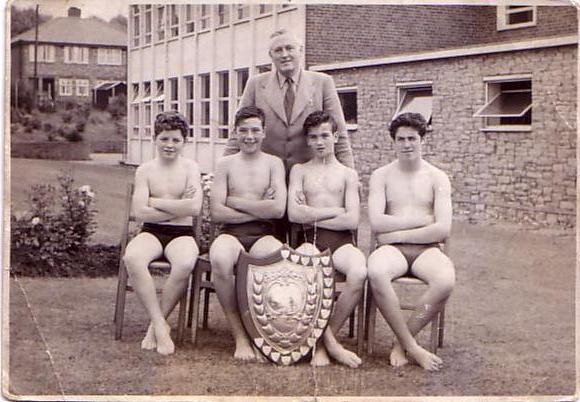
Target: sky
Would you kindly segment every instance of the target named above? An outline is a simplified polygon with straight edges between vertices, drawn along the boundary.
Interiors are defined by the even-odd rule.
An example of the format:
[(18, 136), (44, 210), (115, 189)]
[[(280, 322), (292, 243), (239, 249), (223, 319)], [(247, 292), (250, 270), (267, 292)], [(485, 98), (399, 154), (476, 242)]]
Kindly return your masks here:
[(35, 7), (38, 3), (40, 6), (38, 11), (42, 14), (48, 14), (55, 17), (62, 16), (66, 16), (68, 8), (72, 6), (80, 8), (82, 17), (99, 16), (107, 21), (119, 14), (127, 16), (128, 12), (128, 0), (15, 0), (11, 3), (17, 7), (24, 8)]

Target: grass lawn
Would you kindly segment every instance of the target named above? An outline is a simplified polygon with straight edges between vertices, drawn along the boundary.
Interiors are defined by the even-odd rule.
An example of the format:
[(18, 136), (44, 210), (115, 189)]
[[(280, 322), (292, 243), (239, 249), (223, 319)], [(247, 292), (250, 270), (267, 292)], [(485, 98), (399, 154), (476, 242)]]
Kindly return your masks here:
[[(392, 334), (382, 319), (378, 319), (377, 342), (373, 356), (363, 355), (363, 364), (357, 371), (336, 365), (314, 369), (305, 362), (292, 367), (280, 367), (267, 364), (241, 364), (232, 360), (233, 342), (216, 298), (211, 296), (210, 328), (200, 331), (197, 345), (187, 342), (168, 358), (140, 349), (139, 344), (147, 325), (144, 311), (134, 296), (129, 295), (123, 341), (114, 341), (112, 321), (116, 278), (87, 279), (23, 278), (10, 279), (9, 319), (9, 393), (17, 395), (73, 395), (175, 395), (244, 396), (241, 400), (251, 400), (253, 396), (308, 396), (335, 395), (351, 401), (355, 395), (366, 401), (372, 396), (435, 396), (504, 395), (513, 397), (528, 395), (572, 395), (575, 389), (574, 294), (575, 240), (573, 234), (547, 230), (533, 231), (502, 225), (477, 225), (457, 222), (452, 233), (451, 256), (456, 266), (457, 284), (447, 308), (444, 348), (437, 353), (445, 360), (445, 369), (432, 375), (413, 365), (393, 369), (387, 364)], [(12, 209), (22, 211), (23, 191), (38, 180), (53, 180), (60, 168), (67, 168), (81, 184), (90, 184), (96, 189), (99, 212), (99, 232), (94, 241), (115, 242), (118, 237), (120, 211), (115, 210), (121, 202), (126, 183), (133, 174), (128, 168), (95, 166), (90, 164), (24, 160), (12, 160)], [(356, 340), (347, 338), (345, 329), (338, 336), (352, 351)], [(427, 334), (421, 334), (420, 343), (427, 344)]]

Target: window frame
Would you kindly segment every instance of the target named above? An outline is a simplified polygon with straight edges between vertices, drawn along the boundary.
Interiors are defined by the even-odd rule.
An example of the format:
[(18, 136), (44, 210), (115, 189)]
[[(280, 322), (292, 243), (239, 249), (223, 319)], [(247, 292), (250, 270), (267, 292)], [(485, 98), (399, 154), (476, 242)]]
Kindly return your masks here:
[[(515, 6), (522, 8), (514, 9), (509, 8), (514, 6), (504, 5), (498, 5), (496, 10), (497, 14), (497, 30), (501, 31), (513, 29), (525, 28), (535, 26), (537, 25), (537, 6), (533, 5), (525, 6)], [(512, 24), (509, 23), (509, 16), (513, 14), (523, 13), (532, 11), (532, 20), (520, 23), (516, 23)]]
[[(152, 5), (144, 5), (144, 25), (143, 29), (144, 45), (150, 45), (153, 41), (153, 14)], [(147, 24), (149, 21), (149, 29), (147, 32)]]
[(89, 47), (83, 46), (64, 46), (64, 64), (89, 64)]
[(498, 98), (501, 94), (501, 84), (511, 82), (520, 82), (529, 81), (530, 85), (529, 93), (531, 94), (530, 103), (520, 115), (521, 116), (525, 115), (528, 111), (533, 111), (534, 102), (533, 101), (533, 85), (532, 74), (520, 74), (516, 75), (512, 75), (485, 77), (483, 79), (485, 87), (485, 104), (474, 113), (473, 117), (483, 118), (483, 126), (479, 131), (510, 132), (528, 132), (532, 131), (533, 120), (528, 124), (490, 124), (488, 120), (492, 118), (511, 117), (498, 115), (493, 117), (482, 115), (482, 112)]
[(434, 98), (433, 93), (433, 81), (416, 81), (412, 82), (402, 82), (396, 84), (397, 92), (397, 107), (394, 114), (392, 120), (394, 120), (401, 112), (405, 98), (409, 92), (431, 90), (431, 101), (430, 116), (427, 120), (427, 129), (432, 130), (433, 109), (433, 102)]
[(194, 75), (187, 75), (183, 77), (184, 89), (184, 115), (188, 121), (188, 138), (191, 142), (195, 137), (195, 119), (196, 115), (195, 108), (195, 94), (196, 84)]
[[(248, 3), (235, 3), (237, 4), (233, 4), (233, 22), (235, 23), (239, 23), (243, 22), (248, 21), (251, 19), (252, 15), (252, 8), (250, 4)], [(240, 10), (243, 13), (241, 14), (246, 13), (246, 15), (242, 15), (240, 18)]]
[[(55, 63), (55, 55), (56, 49), (54, 45), (44, 44), (38, 44), (37, 53), (37, 62), (46, 63)], [(29, 62), (34, 62), (34, 44), (29, 44)]]
[[(199, 92), (199, 122), (198, 126), (199, 134), (198, 138), (205, 141), (209, 141), (211, 136), (211, 104), (212, 100), (211, 97), (212, 93), (211, 88), (212, 82), (212, 78), (210, 73), (203, 73), (198, 75), (199, 85), (198, 84)], [(208, 108), (208, 120), (205, 124), (204, 119), (204, 106)], [(207, 89), (208, 95), (206, 98), (204, 95), (204, 89)], [(206, 77), (208, 81), (207, 84), (203, 84)]]
[[(74, 87), (75, 95), (81, 97), (86, 97), (90, 96), (89, 84), (90, 84), (89, 80), (87, 79), (77, 79), (75, 80), (74, 81)], [(81, 93), (80, 89), (82, 88), (85, 89), (85, 93)]]
[[(74, 96), (75, 85), (74, 80), (75, 79), (67, 78), (59, 78), (58, 85), (59, 83), (59, 96), (63, 97), (66, 96)], [(64, 87), (65, 91), (62, 91)]]
[[(354, 131), (358, 130), (358, 90), (357, 86), (347, 86), (343, 87), (337, 87), (336, 89), (340, 100), (340, 94), (343, 93), (355, 93), (356, 97), (357, 107), (356, 114), (356, 118), (357, 122), (355, 123), (347, 123), (346, 120), (346, 116), (343, 108), (343, 113), (345, 120), (347, 131)], [(341, 103), (341, 109), (342, 107), (342, 101)]]
[(118, 66), (122, 65), (122, 50), (114, 48), (105, 48), (99, 47), (97, 50), (97, 65), (113, 65)]
[[(167, 27), (167, 31), (169, 32), (168, 39), (173, 39), (179, 37), (180, 15), (179, 10), (179, 5), (175, 4), (169, 4), (166, 9)], [(174, 16), (176, 18), (176, 22), (173, 21)]]
[(141, 27), (140, 26), (141, 18), (140, 9), (140, 5), (131, 5), (131, 19), (133, 23), (131, 35), (132, 41), (132, 45), (135, 49), (140, 46)]
[[(202, 4), (197, 6), (197, 29), (200, 29), (196, 32), (200, 33), (205, 32), (210, 30), (212, 25), (212, 6), (208, 4)], [(202, 12), (204, 11), (208, 12), (205, 14)]]
[[(226, 141), (229, 137), (229, 122), (231, 117), (230, 112), (230, 96), (232, 92), (231, 84), (231, 75), (229, 70), (223, 70), (215, 73), (217, 89), (216, 93), (217, 109), (217, 128), (215, 140), (219, 142), (222, 141)], [(225, 120), (225, 122), (221, 113), (227, 113)], [(225, 94), (223, 93), (222, 89), (226, 90)], [(225, 132), (225, 137), (221, 134)]]
[[(183, 32), (185, 36), (193, 34), (196, 32), (196, 26), (197, 22), (196, 17), (196, 11), (197, 7), (193, 4), (185, 4), (184, 21), (184, 27)], [(189, 20), (188, 17), (188, 11), (190, 11)]]
[[(167, 38), (166, 31), (166, 5), (157, 5), (155, 8), (155, 43), (163, 42)], [(160, 14), (160, 10), (162, 10), (161, 12)]]

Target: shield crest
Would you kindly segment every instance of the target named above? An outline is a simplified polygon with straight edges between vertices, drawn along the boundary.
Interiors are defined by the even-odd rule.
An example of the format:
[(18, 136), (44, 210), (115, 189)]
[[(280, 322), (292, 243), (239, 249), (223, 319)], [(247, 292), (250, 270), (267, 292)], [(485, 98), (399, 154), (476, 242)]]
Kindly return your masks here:
[(334, 270), (330, 256), (330, 249), (315, 255), (305, 255), (297, 252), (286, 245), (266, 258), (256, 259), (243, 251), (237, 263), (236, 284), (237, 300), (243, 324), (254, 345), (272, 362), (282, 365), (289, 365), (298, 361), (310, 352), (325, 329), (333, 307), (335, 286), (334, 281)]

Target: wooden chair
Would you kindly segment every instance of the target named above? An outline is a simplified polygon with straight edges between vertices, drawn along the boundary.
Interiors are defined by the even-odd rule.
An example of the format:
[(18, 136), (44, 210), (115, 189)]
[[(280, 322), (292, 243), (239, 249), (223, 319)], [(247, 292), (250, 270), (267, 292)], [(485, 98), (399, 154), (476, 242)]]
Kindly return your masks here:
[[(367, 350), (367, 354), (372, 354), (375, 337), (376, 316), (377, 308), (375, 301), (372, 295), (372, 289), (368, 285), (367, 296), (366, 326)], [(440, 312), (431, 322), (430, 345), (430, 351), (436, 354), (438, 347), (443, 347), (444, 333), (445, 309), (445, 304)], [(418, 286), (427, 284), (420, 279), (412, 275), (406, 275), (396, 279), (392, 282), (400, 286)], [(416, 305), (412, 303), (407, 303), (400, 301), (401, 310), (414, 310)], [(442, 248), (445, 254), (449, 255), (450, 240), (446, 239), (443, 244)], [(371, 250), (376, 249), (373, 243)], [(371, 236), (374, 244), (374, 235)]]
[[(215, 287), (211, 279), (211, 264), (209, 258), (209, 252), (205, 252), (198, 257), (192, 277), (192, 283), (190, 288), (189, 311), (187, 324), (191, 331), (191, 340), (194, 345), (197, 340), (197, 333), (199, 317), (199, 309), (201, 301), (201, 292), (204, 291), (202, 323), (202, 328), (206, 329), (208, 327), (209, 309), (209, 298), (211, 293), (215, 292)], [(216, 231), (216, 226), (211, 223), (210, 228), (209, 244), (211, 245), (215, 237)], [(201, 233), (201, 219), (199, 219), (198, 232)]]
[[(366, 281), (363, 287), (363, 293), (356, 309), (356, 312), (358, 316), (358, 320), (356, 320), (357, 352), (359, 356), (364, 352), (364, 327), (365, 323), (364, 316), (365, 290), (366, 286)], [(290, 246), (295, 249), (300, 246), (299, 235), (302, 229), (300, 224), (291, 223), (289, 237)], [(355, 321), (355, 311), (353, 311), (350, 316), (349, 321), (349, 337), (354, 337)], [(337, 284), (346, 282), (346, 276), (342, 273), (336, 270), (335, 271), (335, 282)], [(336, 290), (335, 295), (337, 299), (341, 292)], [(358, 232), (355, 232), (355, 239), (358, 240)]]
[[(114, 319), (115, 325), (115, 340), (120, 340), (122, 337), (124, 318), (126, 295), (134, 290), (132, 286), (128, 284), (128, 274), (123, 259), (127, 243), (128, 243), (131, 223), (136, 222), (135, 218), (131, 213), (131, 201), (134, 185), (129, 183), (125, 197), (125, 216), (123, 229), (121, 237), (117, 291), (116, 298)], [(177, 329), (176, 343), (180, 344), (184, 341), (187, 300), (188, 293), (186, 289), (179, 301), (179, 307)], [(154, 269), (169, 272), (171, 268), (169, 262), (164, 259), (159, 259), (150, 263), (148, 269)], [(198, 239), (197, 233), (195, 233)]]

